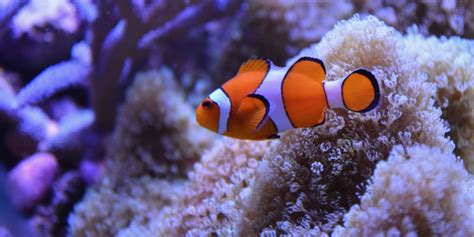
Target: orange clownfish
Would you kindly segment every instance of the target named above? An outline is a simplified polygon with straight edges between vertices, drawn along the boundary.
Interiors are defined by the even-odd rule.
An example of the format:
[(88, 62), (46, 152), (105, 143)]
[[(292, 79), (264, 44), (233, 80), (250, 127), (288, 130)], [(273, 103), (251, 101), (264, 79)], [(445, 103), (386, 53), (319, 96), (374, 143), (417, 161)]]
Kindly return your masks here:
[(258, 140), (278, 138), (280, 133), (290, 129), (297, 128), (313, 127), (325, 122), (324, 114), (326, 109), (343, 108), (356, 112), (366, 112), (376, 108), (380, 98), (380, 90), (378, 82), (372, 73), (364, 69), (359, 69), (353, 72), (345, 78), (334, 81), (325, 81), (326, 75), (325, 67), (322, 61), (316, 58), (302, 57), (287, 70), (274, 66), (269, 60), (261, 58), (250, 59), (242, 64), (236, 76), (226, 82), (201, 102), (196, 111), (196, 118), (198, 123), (205, 128), (225, 136), (241, 139)]

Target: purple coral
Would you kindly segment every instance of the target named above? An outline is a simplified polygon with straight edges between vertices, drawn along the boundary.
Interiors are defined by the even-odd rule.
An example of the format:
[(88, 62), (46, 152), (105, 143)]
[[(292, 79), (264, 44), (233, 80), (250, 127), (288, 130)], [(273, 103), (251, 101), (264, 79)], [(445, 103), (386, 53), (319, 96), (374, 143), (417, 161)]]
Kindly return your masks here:
[(28, 210), (35, 207), (35, 205), (45, 197), (50, 189), (54, 179), (58, 172), (58, 164), (55, 157), (51, 154), (47, 153), (37, 153), (32, 156), (27, 158), (19, 163), (14, 169), (12, 169), (8, 175), (8, 196), (16, 208), (23, 210)]
[(80, 174), (82, 178), (87, 184), (91, 184), (91, 185), (95, 183), (99, 180), (102, 175), (104, 171), (104, 165), (102, 161), (93, 161), (85, 159), (81, 161), (79, 169), (80, 170)]

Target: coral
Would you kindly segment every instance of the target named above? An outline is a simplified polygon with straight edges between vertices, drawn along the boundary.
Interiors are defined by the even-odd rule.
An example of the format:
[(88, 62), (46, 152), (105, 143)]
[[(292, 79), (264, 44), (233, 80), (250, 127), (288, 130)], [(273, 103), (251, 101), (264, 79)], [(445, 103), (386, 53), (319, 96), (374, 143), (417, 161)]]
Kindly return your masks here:
[(52, 121), (49, 118), (40, 108), (34, 107), (27, 107), (20, 109), (13, 109), (12, 113), (8, 113), (12, 128), (7, 131), (5, 140), (9, 147), (11, 153), (19, 157), (30, 155), (34, 152), (41, 141), (46, 140), (57, 132), (57, 125)]
[(249, 17), (255, 18), (248, 21), (250, 26), (253, 24), (267, 24), (272, 21), (276, 29), (273, 29), (277, 32), (286, 32), (286, 36), (288, 37), (287, 44), (291, 45), (297, 49), (318, 41), (335, 25), (337, 21), (349, 17), (353, 12), (353, 7), (351, 2), (347, 0), (331, 1), (286, 1), (282, 0), (274, 1), (250, 0), (249, 5)]
[[(241, 1), (222, 1), (210, 0), (198, 2), (189, 2), (179, 1), (148, 3), (137, 1), (122, 0), (114, 2), (104, 0), (98, 1), (96, 7), (89, 7), (86, 1), (77, 0), (75, 4), (86, 20), (87, 32), (92, 37), (87, 37), (85, 41), (77, 44), (70, 50), (74, 59), (50, 66), (36, 77), (19, 95), (18, 101), (19, 105), (38, 102), (42, 99), (50, 97), (57, 92), (78, 84), (88, 82), (92, 106), (95, 114), (94, 122), (99, 132), (108, 132), (114, 127), (116, 107), (121, 97), (121, 88), (127, 86), (131, 78), (147, 55), (156, 44), (184, 33), (189, 28), (234, 12), (240, 7)], [(35, 24), (43, 25), (45, 21), (50, 26), (55, 27), (56, 15), (50, 16), (53, 12), (58, 15), (76, 12), (76, 8), (69, 7), (72, 3), (66, 0), (58, 1), (47, 1), (48, 4), (43, 4), (46, 10), (41, 12), (38, 16), (27, 12), (35, 9), (36, 0), (24, 8), (24, 15), (21, 10), (13, 20), (14, 30), (22, 32), (22, 28), (28, 28)], [(60, 21), (66, 33), (80, 23), (78, 18), (76, 21), (67, 18)], [(0, 52), (9, 49), (8, 45), (17, 43), (14, 39), (8, 39), (0, 48)], [(6, 61), (21, 61), (21, 59), (6, 57)], [(26, 65), (19, 63), (9, 63), (15, 65)], [(23, 15), (36, 17), (29, 18)], [(56, 52), (61, 50), (57, 49), (52, 51)], [(33, 66), (37, 69), (43, 67)]]
[(271, 59), (278, 65), (283, 64), (288, 57), (294, 56), (297, 52), (313, 43), (320, 41), (323, 35), (329, 31), (337, 21), (345, 19), (356, 13), (362, 16), (374, 15), (400, 31), (404, 31), (409, 27), (415, 24), (424, 35), (434, 34), (439, 36), (443, 35), (447, 36), (456, 35), (470, 38), (474, 37), (474, 1), (470, 0), (401, 1), (397, 0), (372, 1), (362, 0), (306, 1), (286, 1), (276, 0), (272, 1), (256, 0), (249, 0), (244, 12), (214, 28), (210, 30), (211, 52), (211, 60), (216, 61), (210, 67), (213, 76), (218, 78), (217, 83), (218, 84), (231, 77), (241, 63), (250, 56), (263, 56)]
[(79, 166), (79, 170), (81, 177), (87, 184), (91, 185), (97, 182), (103, 174), (104, 166), (102, 161), (100, 161), (84, 160), (86, 159), (82, 160)]
[[(110, 143), (104, 176), (96, 187), (88, 192), (84, 202), (75, 207), (75, 213), (68, 219), (71, 226), (71, 233), (75, 236), (107, 236), (114, 235), (131, 223), (143, 223), (152, 218), (162, 205), (171, 203), (182, 190), (185, 175), (193, 163), (198, 159), (202, 149), (208, 146), (212, 137), (191, 120), (193, 113), (192, 109), (186, 104), (171, 72), (166, 68), (159, 71), (151, 71), (138, 74), (133, 85), (129, 89), (126, 100), (120, 110), (115, 130)], [(101, 210), (97, 212), (89, 212), (90, 208)], [(110, 219), (112, 222), (104, 222), (103, 219)], [(147, 216), (141, 216), (145, 211)], [(104, 201), (97, 202), (98, 198)], [(114, 220), (123, 220), (118, 223)], [(97, 222), (89, 220), (102, 220)]]
[(400, 30), (404, 30), (413, 24), (417, 24), (421, 31), (426, 34), (445, 35), (460, 35), (469, 38), (474, 37), (474, 29), (473, 25), (474, 21), (473, 8), (474, 1), (470, 0), (443, 0), (421, 1), (400, 1), (394, 0), (376, 1), (358, 0), (354, 2), (355, 12), (372, 14), (377, 17)]
[(330, 1), (291, 1), (277, 0), (273, 1), (257, 0), (249, 0), (243, 12), (235, 18), (230, 19), (211, 29), (210, 43), (212, 46), (210, 50), (212, 56), (211, 60), (215, 61), (211, 66), (212, 75), (216, 78), (213, 82), (219, 84), (231, 77), (240, 64), (250, 56), (268, 57), (276, 64), (280, 65), (303, 49), (311, 44), (319, 41), (334, 25), (339, 20), (349, 17), (352, 13), (353, 8), (351, 2), (346, 0)]
[[(194, 112), (184, 100), (184, 96), (176, 83), (172, 73), (169, 69), (164, 68), (158, 71), (151, 71), (140, 73), (136, 76), (135, 81), (128, 91), (126, 101), (121, 108), (118, 118), (117, 127), (114, 132), (109, 153), (110, 159), (107, 172), (117, 175), (114, 180), (121, 181), (123, 176), (134, 177), (147, 173), (159, 177), (184, 177), (192, 164), (199, 158), (200, 151), (208, 145), (211, 137), (195, 124), (194, 120), (189, 120), (194, 117)], [(123, 166), (128, 163), (134, 165)]]
[(5, 130), (0, 137), (4, 140), (8, 150), (16, 157), (22, 157), (33, 154), (36, 150), (38, 144), (44, 139), (46, 139), (54, 134), (56, 125), (41, 109), (29, 106), (19, 109), (16, 108), (16, 92), (12, 76), (0, 70), (0, 119), (2, 122), (0, 129)]
[[(100, 1), (98, 5), (98, 14), (90, 29), (95, 35), (91, 43), (92, 59), (94, 65), (91, 76), (91, 99), (96, 118), (95, 123), (101, 131), (110, 131), (114, 127), (116, 106), (120, 94), (118, 89), (121, 81), (126, 81), (132, 76), (131, 72), (137, 69), (139, 61), (143, 59), (153, 46), (168, 39), (179, 36), (187, 30), (202, 23), (230, 14), (237, 10), (242, 1), (225, 1), (209, 0), (197, 2), (190, 1), (188, 5), (183, 1), (160, 1), (148, 4), (139, 1), (133, 2), (122, 0), (114, 4)], [(121, 20), (113, 21), (109, 15), (110, 8), (115, 6), (120, 14)], [(116, 68), (123, 68), (123, 70), (116, 70)], [(106, 89), (109, 93), (103, 94)]]
[[(449, 122), (451, 130), (450, 133), (456, 145), (455, 152), (463, 158), (466, 166), (471, 173), (474, 173), (474, 76), (474, 41), (455, 37), (447, 39), (443, 37), (441, 38), (430, 37), (426, 39), (415, 32), (411, 32), (404, 40), (407, 49), (416, 55), (416, 62), (420, 64), (420, 69), (428, 75), (428, 79), (437, 84), (437, 92), (436, 97), (437, 105), (441, 107), (443, 111), (443, 117)], [(431, 52), (429, 55), (423, 52)]]
[[(54, 153), (61, 170), (79, 169), (91, 184), (101, 175), (106, 140), (115, 124), (118, 105), (123, 102), (126, 90), (130, 85), (137, 71), (145, 67), (151, 52), (161, 44), (186, 35), (188, 29), (201, 27), (204, 23), (235, 13), (240, 7), (242, 0), (230, 1), (213, 0), (197, 1), (156, 1), (102, 0), (94, 1), (86, 0), (32, 1), (10, 0), (0, 3), (0, 66), (18, 71), (21, 77), (21, 89), (14, 87), (0, 75), (0, 99), (1, 139), (5, 142), (0, 145), (3, 163), (11, 168), (22, 158), (40, 152)], [(145, 171), (164, 178), (183, 178), (193, 162), (200, 158), (198, 150), (204, 147), (204, 139), (198, 138), (192, 141), (188, 137), (201, 133), (191, 123), (192, 111), (182, 98), (170, 101), (166, 99), (181, 97), (175, 95), (178, 89), (171, 79), (164, 79), (173, 89), (166, 89), (164, 84), (145, 79), (140, 81), (154, 82), (155, 86), (148, 90), (148, 84), (139, 86), (141, 102), (135, 102), (144, 106), (130, 105), (125, 108), (138, 114), (125, 114), (117, 136), (127, 138), (122, 141), (112, 139), (116, 149), (124, 153), (109, 153), (121, 161), (141, 157), (145, 162), (140, 171), (123, 167), (121, 171), (128, 171), (127, 176), (136, 171), (138, 177)], [(56, 103), (61, 97), (72, 98), (72, 106), (66, 109)], [(148, 77), (172, 77), (164, 71)], [(40, 203), (34, 199), (26, 209), (31, 210)], [(132, 125), (136, 119), (143, 122), (143, 127)], [(26, 188), (25, 192), (35, 192), (31, 185)], [(57, 227), (44, 227), (50, 232)], [(154, 160), (155, 155), (161, 155), (162, 159)], [(81, 84), (81, 89), (70, 88)], [(169, 112), (162, 110), (164, 104)], [(153, 114), (147, 112), (158, 108)], [(155, 97), (162, 93), (164, 97)], [(60, 215), (65, 218), (67, 212)], [(45, 192), (41, 186), (40, 193)]]
[(66, 232), (66, 224), (68, 215), (72, 209), (74, 204), (82, 198), (85, 190), (85, 184), (78, 173), (73, 171), (71, 171), (62, 175), (53, 185), (53, 192), (51, 199), (47, 205), (38, 206), (34, 217), (32, 218), (31, 223), (39, 233), (39, 236), (65, 236)]
[(11, 237), (13, 236), (8, 229), (2, 226), (0, 226), (0, 237)]
[[(146, 224), (158, 215), (158, 211), (161, 207), (170, 203), (176, 199), (183, 190), (184, 180), (165, 181), (153, 178), (145, 174), (138, 178), (127, 178), (122, 181), (122, 185), (116, 187), (107, 182), (107, 176), (102, 180), (100, 186), (87, 192), (83, 202), (75, 206), (75, 211), (68, 219), (70, 236), (120, 236), (121, 231), (131, 225), (141, 226)], [(144, 236), (144, 232), (140, 232), (139, 236)]]
[[(248, 222), (241, 228), (257, 233), (262, 229), (283, 234), (300, 234), (320, 231), (330, 233), (350, 207), (359, 202), (359, 195), (365, 192), (365, 183), (370, 177), (377, 161), (385, 159), (393, 146), (401, 143), (406, 145), (425, 144), (438, 147), (450, 153), (454, 145), (443, 135), (449, 130), (440, 118), (441, 110), (433, 106), (434, 85), (428, 82), (426, 76), (413, 61), (414, 56), (407, 51), (402, 42), (403, 36), (372, 16), (362, 20), (355, 18), (338, 24), (333, 30), (326, 34), (319, 44), (313, 45), (288, 62), (289, 65), (301, 56), (314, 56), (322, 59), (326, 64), (328, 80), (335, 80), (360, 67), (368, 68), (382, 82), (383, 98), (377, 110), (364, 114), (359, 114), (343, 111), (328, 111), (325, 125), (316, 128), (291, 131), (282, 136), (281, 141), (264, 159), (267, 163), (262, 168), (262, 174), (257, 173), (254, 186), (256, 190), (250, 200), (247, 216)], [(250, 221), (255, 219), (263, 221), (257, 222)]]
[[(199, 236), (208, 236), (212, 235), (229, 236), (241, 235), (243, 230), (242, 224), (245, 220), (245, 213), (248, 208), (247, 203), (254, 190), (252, 185), (255, 181), (256, 172), (258, 172), (258, 167), (268, 148), (272, 148), (272, 141), (254, 142), (242, 141), (226, 139), (213, 147), (213, 149), (205, 153), (200, 162), (196, 164), (189, 176), (190, 180), (189, 186), (183, 190), (179, 200), (174, 204), (164, 207), (162, 211), (146, 225), (136, 224), (124, 230), (124, 236), (132, 236), (142, 230), (146, 230), (145, 234), (150, 237), (154, 233), (163, 236), (178, 236), (182, 235)], [(258, 221), (257, 218), (251, 221)]]
[(9, 24), (12, 19), (18, 12), (23, 7), (27, 4), (28, 4), (29, 0), (5, 0), (7, 1), (2, 1), (2, 3), (0, 3), (0, 37), (4, 34), (7, 28), (6, 26)]
[[(114, 134), (111, 159), (106, 163), (105, 174), (99, 186), (89, 191), (85, 200), (75, 208), (75, 212), (69, 219), (72, 236), (96, 236), (107, 235), (134, 236), (138, 234), (146, 236), (207, 235), (240, 235), (244, 236), (265, 235), (329, 235), (342, 223), (344, 215), (355, 205), (360, 204), (362, 195), (371, 195), (365, 190), (378, 162), (387, 159), (393, 148), (400, 144), (407, 147), (427, 145), (450, 158), (455, 146), (445, 135), (449, 130), (448, 123), (441, 118), (443, 111), (434, 104), (439, 95), (435, 81), (430, 76), (431, 68), (416, 60), (422, 52), (429, 58), (433, 51), (414, 52), (405, 44), (410, 39), (373, 17), (361, 18), (355, 17), (350, 20), (338, 23), (320, 42), (304, 50), (296, 57), (287, 61), (287, 67), (301, 56), (311, 56), (321, 58), (326, 64), (327, 80), (336, 80), (361, 67), (368, 69), (380, 80), (383, 94), (380, 105), (373, 111), (363, 114), (340, 110), (331, 110), (326, 113), (326, 122), (320, 127), (293, 130), (283, 134), (280, 140), (257, 142), (226, 140), (214, 144), (211, 150), (206, 151), (188, 175), (189, 181), (184, 181), (185, 173), (196, 159), (167, 159), (147, 147), (149, 143), (143, 131), (153, 131), (147, 124), (154, 124), (158, 121), (164, 121), (163, 127), (172, 128), (176, 126), (176, 117), (172, 116), (174, 122), (167, 122), (169, 114), (176, 114), (176, 106), (163, 105), (162, 98), (169, 98), (175, 95), (155, 91), (154, 86), (164, 84), (165, 76), (156, 81), (163, 72), (142, 87), (140, 81), (147, 79), (138, 78), (121, 110), (118, 126)], [(183, 152), (177, 147), (196, 147), (196, 141), (182, 136), (190, 133), (185, 130), (179, 141), (166, 144), (174, 144), (175, 152)], [(162, 133), (172, 138), (180, 133), (173, 129)], [(439, 221), (454, 222), (460, 219), (446, 218)], [(458, 70), (465, 70), (466, 64), (461, 63)], [(154, 91), (152, 99), (147, 96), (149, 90)], [(440, 58), (445, 64), (451, 57)], [(191, 127), (196, 126), (188, 120), (184, 120)], [(155, 113), (159, 105), (163, 112)], [(399, 168), (402, 173), (411, 169)], [(454, 97), (449, 104), (457, 104)], [(182, 103), (181, 108), (186, 111), (186, 104)], [(145, 148), (143, 153), (135, 147)], [(197, 156), (201, 149), (195, 149)], [(460, 171), (457, 163), (455, 170)]]
[(27, 210), (32, 208), (40, 201), (44, 198), (49, 191), (54, 179), (58, 172), (58, 164), (55, 157), (51, 154), (47, 153), (39, 153), (27, 158), (19, 163), (16, 167), (9, 172), (7, 185), (9, 198), (15, 207), (21, 210)]
[(89, 66), (80, 62), (71, 60), (71, 61), (62, 62), (47, 68), (38, 75), (18, 93), (16, 100), (17, 106), (22, 107), (26, 105), (35, 104), (41, 102), (44, 98), (51, 97), (56, 92), (69, 87), (81, 85), (85, 86), (86, 82), (85, 81), (89, 72)]
[(39, 145), (39, 149), (50, 151), (63, 157), (67, 157), (69, 161), (68, 163), (76, 163), (72, 160), (77, 160), (81, 158), (85, 150), (92, 150), (101, 144), (100, 140), (97, 135), (92, 130), (94, 119), (94, 113), (89, 109), (85, 109), (81, 110), (75, 111), (63, 117), (59, 122), (57, 133), (43, 140)]
[(332, 236), (411, 236), (415, 235), (422, 236), (474, 236), (474, 211), (472, 207), (474, 203), (474, 178), (468, 174), (459, 160), (452, 154), (443, 152), (439, 149), (425, 146), (408, 147), (396, 146), (392, 151), (387, 161), (378, 162), (373, 177), (367, 191), (361, 198), (361, 203), (352, 207), (345, 217), (343, 227), (338, 227)]
[(75, 5), (69, 0), (31, 0), (27, 1), (19, 0), (7, 0), (7, 13), (10, 8), (11, 13), (11, 17), (5, 19), (5, 27), (0, 27), (0, 40), (3, 42), (0, 45), (0, 62), (10, 68), (29, 73), (36, 73), (48, 66), (59, 62), (69, 57), (68, 51), (75, 41), (82, 35), (84, 22), (80, 17)]
[(14, 116), (15, 98), (16, 93), (14, 88), (13, 87), (9, 82), (7, 78), (8, 77), (5, 72), (1, 69), (0, 70), (0, 119), (3, 121), (12, 121)]
[[(78, 20), (78, 14), (75, 7), (71, 1), (67, 0), (30, 0), (30, 2), (19, 11), (12, 20), (11, 27), (16, 38), (19, 37), (23, 34), (33, 34), (34, 38), (39, 36), (34, 34), (40, 33), (40, 37), (44, 37), (44, 33), (38, 32), (38, 29), (51, 27), (70, 33), (76, 32), (80, 26), (80, 22)], [(46, 38), (41, 38), (41, 40), (47, 40), (47, 36)]]

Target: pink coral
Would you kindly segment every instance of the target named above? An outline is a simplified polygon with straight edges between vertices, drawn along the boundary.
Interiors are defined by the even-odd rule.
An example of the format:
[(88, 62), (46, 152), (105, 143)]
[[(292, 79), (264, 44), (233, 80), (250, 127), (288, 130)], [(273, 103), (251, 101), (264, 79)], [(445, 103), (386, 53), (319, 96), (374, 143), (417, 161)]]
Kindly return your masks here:
[(18, 209), (25, 210), (32, 208), (45, 197), (47, 193), (50, 189), (55, 177), (58, 172), (58, 164), (55, 157), (51, 154), (47, 153), (37, 153), (32, 156), (27, 158), (19, 163), (15, 168), (11, 170), (8, 176), (8, 182), (7, 184), (9, 197), (12, 202)]

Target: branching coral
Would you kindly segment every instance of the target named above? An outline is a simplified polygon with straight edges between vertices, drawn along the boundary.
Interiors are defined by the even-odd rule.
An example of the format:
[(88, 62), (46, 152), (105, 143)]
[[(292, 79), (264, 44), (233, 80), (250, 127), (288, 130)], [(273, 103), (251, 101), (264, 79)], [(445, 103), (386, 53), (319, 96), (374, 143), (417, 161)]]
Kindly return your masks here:
[(75, 60), (60, 63), (48, 68), (41, 73), (30, 83), (19, 92), (16, 99), (17, 106), (22, 107), (28, 104), (34, 104), (39, 102), (45, 98), (51, 96), (59, 90), (81, 84), (85, 87), (85, 79), (89, 71), (89, 66)]
[[(69, 33), (75, 33), (79, 28), (81, 23), (77, 20), (78, 14), (74, 5), (68, 0), (30, 0), (29, 4), (22, 8), (15, 16), (12, 20), (12, 25), (11, 27), (15, 36), (19, 37), (23, 34), (31, 34), (40, 33), (37, 29), (44, 29), (48, 27), (52, 27)], [(47, 41), (48, 37), (40, 39)]]
[(22, 0), (18, 1), (12, 0), (8, 0), (1, 3), (0, 4), (0, 38), (5, 32), (8, 24), (21, 8), (27, 4), (28, 4), (29, 0)]
[(68, 56), (69, 49), (72, 45), (81, 35), (83, 31), (83, 23), (72, 1), (66, 0), (31, 0), (27, 1), (21, 0), (6, 0), (4, 5), (0, 3), (0, 15), (2, 15), (2, 5), (6, 6), (7, 16), (10, 11), (10, 16), (0, 28), (0, 39), (2, 42), (0, 45), (0, 62), (9, 67), (27, 73), (35, 74), (50, 65), (66, 59)]
[[(92, 138), (97, 145), (93, 146), (89, 143), (75, 143), (76, 147), (68, 146), (61, 149), (67, 153), (87, 153), (90, 147), (97, 148), (96, 155), (101, 153), (101, 148), (103, 135), (108, 133), (114, 125), (116, 108), (123, 96), (124, 89), (128, 86), (133, 75), (147, 57), (150, 50), (164, 40), (168, 40), (182, 33), (187, 29), (236, 11), (240, 5), (241, 1), (219, 1), (211, 0), (186, 3), (182, 1), (158, 1), (150, 3), (122, 0), (116, 2), (105, 0), (97, 2), (97, 7), (90, 9), (82, 5), (92, 7), (82, 1), (74, 1), (84, 18), (88, 20), (87, 29), (89, 36), (86, 40), (75, 45), (71, 50), (73, 58), (69, 60), (50, 66), (34, 78), (16, 97), (14, 101), (19, 108), (29, 105), (39, 103), (64, 90), (77, 85), (81, 85), (88, 88), (94, 116), (92, 123), (88, 120), (71, 130), (61, 131), (60, 135), (68, 141), (72, 138), (81, 141)], [(53, 141), (45, 141), (42, 149), (50, 149)], [(66, 151), (70, 147), (75, 148), (71, 151)], [(2, 102), (9, 103), (8, 99)]]
[(474, 178), (468, 174), (459, 160), (453, 155), (449, 153), (445, 153), (438, 149), (424, 146), (410, 147), (405, 149), (401, 146), (396, 146), (391, 153), (387, 161), (378, 163), (366, 194), (361, 197), (361, 204), (353, 206), (345, 216), (344, 227), (338, 227), (333, 236), (405, 236), (409, 235), (428, 236), (474, 236), (474, 211), (472, 207), (474, 203)]
[[(326, 64), (328, 80), (336, 80), (361, 67), (369, 69), (381, 82), (383, 93), (381, 104), (375, 111), (364, 114), (359, 114), (342, 110), (327, 111), (325, 124), (315, 128), (293, 130), (283, 134), (280, 140), (261, 142), (250, 142), (230, 140), (214, 144), (213, 149), (206, 152), (190, 172), (188, 183), (179, 179), (163, 181), (164, 174), (156, 171), (156, 167), (161, 167), (161, 156), (149, 151), (144, 155), (128, 148), (122, 150), (112, 146), (120, 154), (136, 154), (131, 156), (115, 155), (107, 164), (106, 175), (100, 186), (89, 192), (86, 200), (77, 207), (75, 213), (70, 217), (71, 233), (78, 236), (89, 235), (93, 236), (115, 234), (122, 236), (133, 236), (139, 233), (146, 236), (161, 235), (240, 235), (244, 236), (285, 234), (297, 236), (308, 235), (329, 235), (342, 223), (344, 215), (355, 205), (360, 204), (361, 195), (371, 195), (366, 192), (367, 184), (378, 162), (387, 158), (396, 145), (436, 147), (443, 157), (447, 157), (446, 165), (452, 164), (454, 144), (444, 135), (449, 131), (448, 124), (441, 118), (442, 110), (435, 106), (435, 98), (440, 98), (430, 74), (434, 69), (416, 61), (418, 54), (424, 53), (428, 58), (435, 53), (427, 50), (416, 54), (405, 44), (411, 38), (404, 36), (373, 17), (362, 19), (356, 18), (341, 22), (318, 43), (301, 52), (297, 57), (288, 61), (287, 66), (301, 56), (311, 56), (321, 58)], [(113, 138), (125, 147), (133, 147), (137, 138), (145, 138), (142, 127), (130, 130), (120, 122)], [(150, 185), (165, 186), (180, 181), (171, 191), (150, 190)], [(453, 176), (461, 171), (457, 163), (452, 170)], [(460, 219), (446, 218), (439, 220), (453, 223)], [(94, 203), (115, 203), (96, 208)], [(143, 125), (143, 119), (134, 115), (134, 120)], [(179, 167), (182, 160), (178, 159), (170, 163)], [(137, 215), (145, 207), (137, 204), (147, 205), (148, 211)], [(418, 158), (417, 167), (427, 163)], [(446, 57), (441, 59), (445, 64), (453, 58)], [(138, 139), (141, 147), (149, 142)], [(461, 190), (463, 186), (455, 186), (452, 190)], [(128, 108), (135, 114), (142, 114), (132, 108)], [(394, 168), (409, 173), (410, 169)], [(466, 64), (460, 64), (458, 69), (465, 68)], [(170, 169), (166, 164), (161, 170)], [(409, 152), (416, 156), (414, 148)], [(336, 233), (343, 233), (339, 227)], [(452, 104), (457, 103), (453, 97)], [(433, 207), (443, 204), (435, 203)], [(442, 164), (434, 166), (441, 168)]]
[(2, 126), (10, 126), (3, 128), (7, 132), (1, 135), (8, 145), (11, 152), (16, 156), (21, 157), (29, 155), (35, 152), (38, 143), (51, 137), (55, 132), (55, 125), (49, 118), (40, 108), (27, 106), (17, 110), (16, 105), (15, 90), (7, 79), (6, 73), (0, 72), (0, 119), (2, 123)]
[[(138, 63), (145, 56), (148, 49), (161, 40), (168, 39), (192, 27), (236, 10), (240, 4), (240, 1), (222, 1), (209, 0), (187, 5), (181, 1), (159, 1), (149, 4), (120, 0), (116, 5), (108, 1), (99, 1), (98, 17), (92, 24), (91, 28), (94, 33), (94, 40), (90, 43), (92, 51), (92, 59), (94, 66), (91, 76), (91, 99), (96, 117), (96, 124), (98, 128), (106, 131), (112, 129), (114, 124), (115, 106), (119, 98), (119, 80), (126, 81), (132, 71), (136, 69)], [(115, 6), (123, 19), (119, 20), (110, 19), (108, 12)], [(124, 68), (124, 71), (116, 70), (116, 68)], [(204, 13), (203, 9), (210, 10)], [(103, 94), (106, 89), (109, 93)]]
[[(72, 60), (63, 62), (48, 68), (35, 78), (27, 87), (22, 90), (17, 99), (20, 106), (32, 103), (36, 103), (51, 96), (59, 91), (78, 84), (90, 84), (91, 98), (95, 114), (97, 127), (102, 130), (109, 130), (114, 124), (114, 111), (120, 96), (121, 83), (128, 82), (127, 78), (136, 70), (138, 61), (143, 60), (148, 50), (161, 40), (168, 39), (184, 31), (188, 28), (219, 17), (236, 10), (240, 4), (240, 1), (223, 2), (217, 1), (204, 1), (199, 3), (187, 4), (177, 1), (173, 2), (159, 1), (149, 4), (122, 0), (115, 3), (105, 0), (99, 2), (97, 9), (88, 9), (98, 13), (82, 12), (89, 15), (85, 18), (91, 20), (89, 29), (91, 37), (87, 37), (87, 43), (83, 42), (80, 49), (73, 48), (73, 56), (79, 57)], [(91, 54), (91, 59), (81, 60), (82, 51), (86, 51)], [(125, 68), (123, 72), (115, 68)], [(112, 9), (116, 14), (110, 15)], [(81, 1), (75, 3), (80, 5)]]

